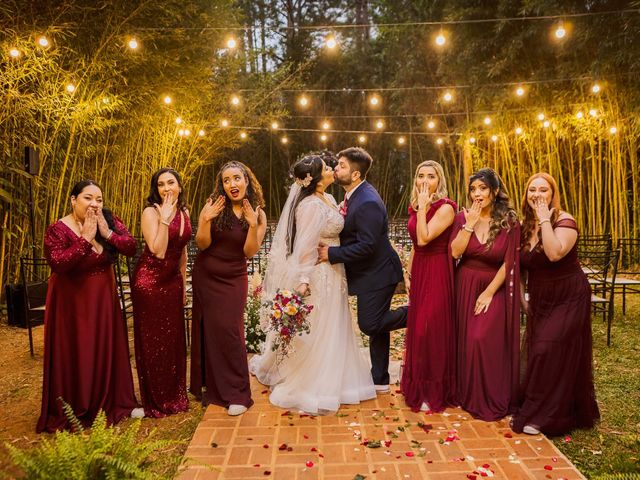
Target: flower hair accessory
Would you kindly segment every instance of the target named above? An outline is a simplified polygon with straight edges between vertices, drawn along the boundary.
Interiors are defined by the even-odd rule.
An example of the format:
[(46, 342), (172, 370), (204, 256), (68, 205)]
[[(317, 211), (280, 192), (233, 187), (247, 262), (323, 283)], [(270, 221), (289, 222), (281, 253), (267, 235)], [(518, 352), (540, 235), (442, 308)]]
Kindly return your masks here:
[(295, 181), (299, 186), (307, 188), (310, 185), (312, 181), (312, 177), (310, 173), (307, 173), (305, 178), (304, 179), (296, 178)]

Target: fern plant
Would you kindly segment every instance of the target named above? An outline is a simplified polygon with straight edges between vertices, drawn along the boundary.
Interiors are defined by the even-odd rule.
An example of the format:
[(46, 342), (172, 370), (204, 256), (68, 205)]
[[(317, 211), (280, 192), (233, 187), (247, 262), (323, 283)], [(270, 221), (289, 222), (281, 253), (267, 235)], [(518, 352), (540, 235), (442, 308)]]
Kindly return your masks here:
[(145, 440), (140, 441), (137, 437), (141, 422), (138, 418), (129, 426), (123, 429), (108, 426), (105, 413), (100, 411), (93, 423), (90, 431), (86, 431), (68, 404), (64, 404), (64, 411), (73, 428), (73, 432), (66, 431), (58, 432), (51, 438), (44, 438), (36, 448), (21, 450), (10, 444), (5, 444), (15, 465), (23, 471), (25, 478), (37, 480), (59, 479), (63, 478), (72, 480), (151, 479), (164, 478), (149, 471), (152, 453), (178, 442), (167, 440), (152, 440), (154, 429)]

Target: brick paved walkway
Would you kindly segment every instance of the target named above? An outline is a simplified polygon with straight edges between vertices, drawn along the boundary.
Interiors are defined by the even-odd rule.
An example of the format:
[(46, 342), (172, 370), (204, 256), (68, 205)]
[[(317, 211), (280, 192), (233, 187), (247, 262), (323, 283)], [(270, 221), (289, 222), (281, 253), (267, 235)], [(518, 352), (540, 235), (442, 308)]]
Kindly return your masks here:
[[(421, 479), (480, 479), (484, 477), (513, 480), (522, 479), (585, 479), (545, 436), (516, 435), (511, 432), (505, 421), (490, 423), (474, 420), (463, 410), (451, 409), (442, 414), (416, 414), (406, 408), (401, 395), (392, 388), (392, 392), (356, 406), (344, 406), (337, 415), (313, 417), (276, 408), (269, 403), (267, 390), (252, 377), (252, 388), (255, 405), (241, 417), (229, 417), (224, 408), (209, 406), (191, 441), (177, 476), (178, 480), (231, 479), (362, 479), (372, 480)], [(381, 446), (372, 449), (377, 440)]]

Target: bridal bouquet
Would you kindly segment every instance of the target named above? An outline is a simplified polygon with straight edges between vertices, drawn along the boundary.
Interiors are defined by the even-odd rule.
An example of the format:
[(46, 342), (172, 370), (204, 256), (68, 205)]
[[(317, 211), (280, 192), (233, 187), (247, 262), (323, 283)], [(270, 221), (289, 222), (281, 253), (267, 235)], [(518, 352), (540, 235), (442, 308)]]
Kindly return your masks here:
[(299, 295), (287, 290), (278, 289), (273, 300), (268, 301), (264, 304), (269, 310), (269, 322), (268, 329), (276, 333), (271, 348), (272, 351), (276, 352), (280, 362), (291, 353), (291, 342), (295, 336), (310, 332), (310, 325), (307, 317), (313, 308), (313, 305), (306, 304)]

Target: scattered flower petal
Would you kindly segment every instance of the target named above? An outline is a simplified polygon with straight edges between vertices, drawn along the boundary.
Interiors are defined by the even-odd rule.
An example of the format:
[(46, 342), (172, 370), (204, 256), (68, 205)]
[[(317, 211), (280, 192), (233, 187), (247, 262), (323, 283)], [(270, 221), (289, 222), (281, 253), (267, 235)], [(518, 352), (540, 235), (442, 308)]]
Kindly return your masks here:
[(305, 463), (306, 467), (311, 468), (314, 466), (314, 463), (310, 460)]

